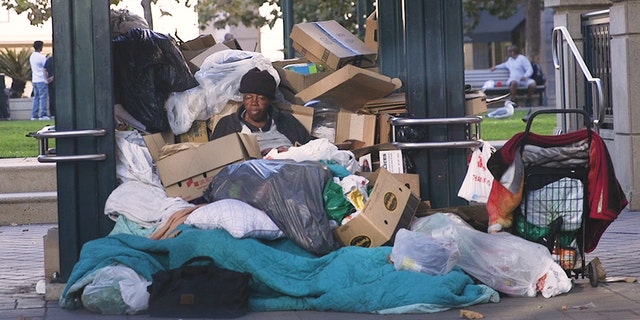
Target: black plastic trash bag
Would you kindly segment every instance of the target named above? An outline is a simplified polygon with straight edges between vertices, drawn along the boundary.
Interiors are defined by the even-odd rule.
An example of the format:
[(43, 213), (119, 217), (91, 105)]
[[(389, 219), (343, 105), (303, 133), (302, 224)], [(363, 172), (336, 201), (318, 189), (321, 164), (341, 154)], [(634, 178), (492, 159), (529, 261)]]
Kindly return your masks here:
[(199, 85), (190, 71), (184, 58), (172, 39), (166, 35), (160, 34), (148, 29), (134, 28), (125, 33), (113, 39), (113, 59), (115, 103), (119, 103), (137, 120), (146, 126), (146, 131), (153, 133), (168, 131), (170, 127), (164, 105), (169, 96), (173, 92), (180, 92), (190, 89)]
[(329, 218), (324, 209), (323, 198), (323, 192), (325, 185), (332, 177), (330, 170), (320, 162), (310, 161), (296, 162), (292, 160), (276, 160), (256, 159), (230, 165), (225, 168), (213, 178), (203, 196), (208, 202), (212, 202), (223, 199), (237, 199), (266, 212), (278, 227), (293, 241), (305, 250), (318, 255), (326, 254), (338, 248), (339, 244), (333, 237), (333, 233), (329, 223)]

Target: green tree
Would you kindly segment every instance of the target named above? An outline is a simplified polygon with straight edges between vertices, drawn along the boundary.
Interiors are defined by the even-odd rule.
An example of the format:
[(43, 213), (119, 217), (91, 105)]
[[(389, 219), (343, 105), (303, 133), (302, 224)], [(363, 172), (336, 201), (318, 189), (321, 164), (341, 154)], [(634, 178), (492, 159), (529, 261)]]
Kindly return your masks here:
[(473, 30), (477, 25), (479, 21), (479, 16), (482, 11), (487, 11), (492, 15), (501, 19), (505, 19), (514, 15), (517, 11), (519, 5), (524, 6), (526, 19), (525, 32), (524, 54), (534, 61), (539, 62), (540, 48), (540, 30), (541, 12), (544, 8), (544, 0), (462, 0), (465, 13), (469, 19), (469, 23), (465, 25), (465, 31)]

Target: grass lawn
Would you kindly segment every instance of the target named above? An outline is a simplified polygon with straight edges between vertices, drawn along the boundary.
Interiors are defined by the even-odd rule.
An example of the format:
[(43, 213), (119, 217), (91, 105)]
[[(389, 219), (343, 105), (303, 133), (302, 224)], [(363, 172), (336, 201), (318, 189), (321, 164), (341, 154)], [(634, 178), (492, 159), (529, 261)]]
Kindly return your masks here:
[[(32, 137), (27, 137), (26, 135), (31, 132), (35, 132), (41, 129), (45, 126), (54, 124), (54, 120), (46, 121), (14, 120), (10, 121), (0, 121), (0, 131), (1, 135), (0, 142), (0, 158), (14, 158), (37, 157), (39, 153), (39, 145), (38, 140)], [(55, 140), (50, 140), (49, 147), (55, 147)]]
[[(37, 157), (39, 152), (38, 147), (38, 140), (32, 137), (25, 136), (30, 132), (35, 132), (41, 129), (46, 125), (50, 125), (54, 124), (53, 120), (49, 121), (27, 121), (14, 120), (10, 121), (0, 121), (0, 133), (2, 133), (0, 140), (0, 158), (14, 158)], [(484, 119), (481, 125), (482, 138), (487, 141), (504, 140), (510, 139), (515, 133), (524, 131), (526, 125), (521, 119), (527, 114), (526, 110), (517, 109), (512, 117), (504, 119), (495, 119), (489, 118), (483, 113)], [(531, 131), (540, 134), (552, 134), (553, 130), (556, 126), (555, 118), (555, 114), (543, 114), (535, 118), (533, 124)], [(51, 139), (49, 147), (55, 147), (55, 139)]]
[[(486, 118), (486, 114), (481, 114), (484, 118), (481, 124), (481, 131), (482, 139), (487, 141), (508, 140), (516, 133), (524, 131), (526, 127), (526, 123), (522, 121), (522, 118), (526, 116), (528, 110), (516, 109), (514, 115), (511, 117), (503, 119)], [(556, 126), (556, 114), (542, 114), (535, 117), (530, 131), (539, 134), (551, 135)]]

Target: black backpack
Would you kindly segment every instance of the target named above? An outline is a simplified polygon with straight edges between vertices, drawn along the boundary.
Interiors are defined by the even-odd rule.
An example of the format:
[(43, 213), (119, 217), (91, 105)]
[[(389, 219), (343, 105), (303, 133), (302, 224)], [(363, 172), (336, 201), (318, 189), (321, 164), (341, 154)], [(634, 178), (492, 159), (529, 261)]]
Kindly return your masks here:
[(535, 80), (537, 85), (544, 85), (546, 82), (546, 78), (544, 74), (540, 65), (536, 63), (531, 63), (533, 71), (533, 73), (531, 77), (534, 81)]

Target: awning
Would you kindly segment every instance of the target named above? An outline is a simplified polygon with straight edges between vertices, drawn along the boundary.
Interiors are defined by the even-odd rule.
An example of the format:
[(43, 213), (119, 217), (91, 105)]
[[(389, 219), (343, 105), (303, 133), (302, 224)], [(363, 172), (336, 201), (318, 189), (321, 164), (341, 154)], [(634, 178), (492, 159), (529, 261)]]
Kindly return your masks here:
[(486, 11), (480, 12), (480, 18), (478, 24), (471, 33), (464, 33), (464, 43), (475, 42), (490, 42), (513, 41), (512, 32), (525, 21), (525, 14), (524, 9), (519, 5), (517, 12), (512, 16), (506, 19), (501, 19), (492, 15)]

